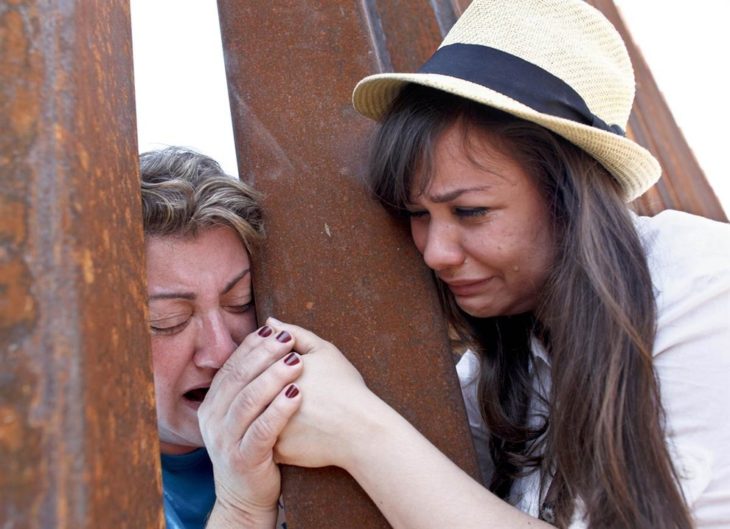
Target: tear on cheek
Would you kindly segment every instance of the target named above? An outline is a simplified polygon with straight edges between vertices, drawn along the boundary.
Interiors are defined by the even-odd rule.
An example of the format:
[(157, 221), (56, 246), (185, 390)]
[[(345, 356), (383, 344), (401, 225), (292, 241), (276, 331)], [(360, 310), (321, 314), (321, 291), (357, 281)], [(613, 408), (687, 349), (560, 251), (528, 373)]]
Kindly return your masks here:
[(204, 399), (209, 389), (210, 388), (199, 388), (186, 392), (183, 396), (184, 398), (193, 402), (202, 402)]

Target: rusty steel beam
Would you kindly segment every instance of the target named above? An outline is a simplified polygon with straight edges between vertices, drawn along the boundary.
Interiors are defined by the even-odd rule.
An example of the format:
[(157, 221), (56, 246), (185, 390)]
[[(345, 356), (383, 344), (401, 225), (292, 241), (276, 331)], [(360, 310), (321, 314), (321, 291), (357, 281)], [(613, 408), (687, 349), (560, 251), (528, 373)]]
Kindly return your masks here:
[[(270, 1), (218, 0), (240, 174), (264, 192), (268, 242), (255, 260), (255, 293), (260, 317), (272, 315), (310, 328), (337, 344), (360, 370), (370, 387), (398, 410), (452, 459), (474, 476), (478, 473), (446, 331), (429, 271), (424, 266), (403, 226), (395, 224), (379, 206), (368, 199), (361, 185), (367, 138), (374, 125), (354, 111), (349, 100), (355, 83), (365, 75), (390, 68), (415, 69), (433, 52), (442, 35), (431, 1)], [(365, 528), (388, 527), (387, 522), (350, 477), (338, 469), (309, 470), (285, 468), (284, 495), (290, 529), (361, 527)]]
[(129, 8), (127, 0), (14, 0), (0, 4), (0, 290), (0, 469), (0, 525), (4, 529), (162, 528), (159, 458), (148, 334), (145, 323), (146, 294), (137, 153)]

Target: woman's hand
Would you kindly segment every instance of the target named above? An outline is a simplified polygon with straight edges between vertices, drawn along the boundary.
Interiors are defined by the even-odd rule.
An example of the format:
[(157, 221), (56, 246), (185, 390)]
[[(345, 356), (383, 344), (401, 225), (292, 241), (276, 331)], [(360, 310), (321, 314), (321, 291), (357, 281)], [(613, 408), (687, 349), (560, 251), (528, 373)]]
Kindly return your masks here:
[(303, 373), (297, 383), (303, 395), (301, 407), (283, 430), (275, 447), (275, 457), (278, 462), (307, 467), (320, 467), (334, 465), (346, 468), (353, 454), (351, 449), (363, 432), (363, 422), (360, 418), (382, 402), (368, 389), (358, 371), (335, 346), (303, 328), (269, 319), (270, 323), (290, 333), (296, 339), (296, 350), (300, 353), (304, 366)]
[(217, 500), (208, 526), (274, 527), (280, 488), (280, 472), (273, 458), (273, 447), (279, 434), (299, 407), (302, 400), (297, 386), (291, 383), (302, 373), (302, 363), (298, 354), (292, 352), (295, 341), (286, 331), (277, 331), (271, 326), (265, 326), (246, 338), (215, 376), (209, 391), (198, 411), (199, 423), (204, 442), (213, 464)]
[(477, 528), (545, 528), (549, 526), (521, 512), (492, 494), (465, 473), (437, 449), (400, 415), (370, 391), (357, 371), (336, 347), (302, 328), (269, 319), (272, 324), (289, 332), (296, 339), (296, 350), (302, 354), (303, 374), (297, 381), (302, 393), (302, 404), (283, 430), (274, 449), (276, 460), (283, 463), (309, 467), (338, 466), (349, 472), (371, 498), (394, 528), (411, 529), (440, 529), (444, 527)]

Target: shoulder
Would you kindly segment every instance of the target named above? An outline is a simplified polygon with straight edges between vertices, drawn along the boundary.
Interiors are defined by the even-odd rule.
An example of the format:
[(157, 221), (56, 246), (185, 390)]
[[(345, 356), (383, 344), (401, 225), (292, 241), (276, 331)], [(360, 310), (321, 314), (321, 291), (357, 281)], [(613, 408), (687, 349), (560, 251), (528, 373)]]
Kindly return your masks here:
[(659, 369), (668, 364), (683, 368), (685, 376), (703, 370), (715, 370), (715, 380), (719, 368), (730, 368), (730, 229), (730, 225), (675, 211), (665, 211), (654, 217), (637, 217), (636, 224), (646, 252), (656, 298), (657, 312), (657, 330), (654, 347), (655, 361)]
[(661, 276), (673, 273), (680, 273), (684, 275), (715, 274), (728, 275), (728, 259), (730, 259), (730, 224), (719, 222), (682, 212), (666, 210), (653, 217), (635, 217), (635, 224), (645, 250), (652, 274)]
[(682, 485), (698, 527), (706, 527), (708, 520), (717, 519), (730, 520), (730, 432), (730, 385), (727, 381), (730, 366), (730, 225), (675, 211), (666, 211), (652, 218), (640, 217), (636, 219), (637, 228), (645, 248), (657, 303), (657, 330), (654, 346), (654, 363), (660, 386), (662, 404), (666, 412), (667, 432), (670, 448)]
[[(636, 227), (645, 249), (656, 297), (658, 314), (658, 332), (680, 325), (686, 329), (698, 326), (707, 331), (720, 327), (727, 328), (727, 320), (730, 309), (730, 225), (685, 213), (669, 210), (652, 217), (636, 217)], [(725, 312), (708, 313), (708, 307), (724, 308)]]

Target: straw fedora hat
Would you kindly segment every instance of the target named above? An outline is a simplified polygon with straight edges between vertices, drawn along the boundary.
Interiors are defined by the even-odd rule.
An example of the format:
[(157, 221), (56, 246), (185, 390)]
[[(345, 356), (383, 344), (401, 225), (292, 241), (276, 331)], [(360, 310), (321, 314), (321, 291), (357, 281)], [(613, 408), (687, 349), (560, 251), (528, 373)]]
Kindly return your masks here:
[(368, 76), (356, 85), (353, 95), (353, 105), (358, 112), (372, 119), (381, 119), (403, 85), (413, 83), (431, 87), (481, 103), (543, 126), (580, 147), (600, 162), (621, 184), (627, 202), (638, 197), (658, 180), (662, 171), (657, 161), (647, 150), (625, 137), (624, 132), (632, 106), (635, 91), (633, 70), (624, 43), (616, 30), (602, 14), (582, 0), (474, 0), (449, 32), (436, 52), (417, 73), (385, 73)]

